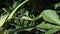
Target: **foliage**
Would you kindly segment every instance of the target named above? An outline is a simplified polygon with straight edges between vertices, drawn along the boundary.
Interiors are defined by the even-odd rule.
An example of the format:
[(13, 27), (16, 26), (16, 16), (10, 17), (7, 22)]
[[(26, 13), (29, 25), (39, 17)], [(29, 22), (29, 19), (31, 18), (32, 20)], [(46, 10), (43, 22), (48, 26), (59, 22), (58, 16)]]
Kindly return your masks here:
[[(13, 6), (11, 5), (11, 6), (9, 6), (7, 5), (7, 7), (5, 8), (4, 7), (0, 11), (1, 15), (0, 15), (0, 27), (2, 27), (0, 28), (1, 30), (0, 31), (1, 34), (17, 34), (17, 33), (25, 30), (26, 31), (32, 32), (32, 30), (34, 30), (35, 28), (36, 32), (33, 32), (38, 34), (53, 34), (60, 30), (60, 16), (59, 15), (60, 14), (60, 10), (56, 10), (56, 9), (58, 9), (58, 7), (60, 7), (60, 3), (53, 4), (54, 7), (55, 7), (55, 10), (52, 10), (52, 9), (46, 9), (46, 10), (41, 11), (41, 13), (38, 16), (37, 15), (35, 16), (34, 14), (36, 13), (34, 11), (35, 9), (32, 9), (31, 12), (28, 10), (29, 8), (26, 9), (27, 6), (26, 5), (29, 5), (29, 2), (30, 0), (25, 0), (25, 1), (17, 1), (17, 0), (13, 0)], [(41, 20), (42, 17), (43, 20), (40, 23), (37, 20), (39, 20), (40, 19)], [(40, 33), (41, 30), (42, 32)], [(10, 28), (9, 26), (11, 26)], [(7, 8), (7, 7), (9, 7)], [(30, 4), (31, 5), (31, 4)], [(59, 12), (58, 12), (59, 11)], [(33, 12), (34, 12), (34, 13)], [(59, 14), (58, 14), (59, 13)], [(36, 22), (37, 21), (37, 22)], [(38, 24), (39, 23), (39, 24)], [(2, 28), (2, 29), (1, 28)]]

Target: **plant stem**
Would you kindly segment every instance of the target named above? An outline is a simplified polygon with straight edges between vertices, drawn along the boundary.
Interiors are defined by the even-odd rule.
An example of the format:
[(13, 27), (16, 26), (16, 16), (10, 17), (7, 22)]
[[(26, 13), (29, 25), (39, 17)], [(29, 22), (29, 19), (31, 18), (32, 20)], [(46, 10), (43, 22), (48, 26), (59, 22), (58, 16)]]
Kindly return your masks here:
[[(9, 16), (6, 21), (8, 20), (11, 19), (12, 16), (13, 16), (13, 14), (17, 11), (18, 8), (20, 8), (22, 5), (29, 1), (29, 0), (26, 0), (17, 6), (12, 12)], [(4, 25), (2, 31), (0, 32), (0, 34), (4, 34), (5, 31), (7, 27), (10, 24), (12, 23), (6, 23), (5, 26)], [(8, 24), (8, 25), (7, 24)]]
[(39, 19), (43, 16), (41, 15), (40, 15), (34, 19), (34, 21)]
[(11, 18), (13, 15), (17, 10), (17, 9), (27, 2), (29, 0), (25, 0), (25, 1), (18, 5), (12, 12), (8, 18), (8, 19), (12, 19)]

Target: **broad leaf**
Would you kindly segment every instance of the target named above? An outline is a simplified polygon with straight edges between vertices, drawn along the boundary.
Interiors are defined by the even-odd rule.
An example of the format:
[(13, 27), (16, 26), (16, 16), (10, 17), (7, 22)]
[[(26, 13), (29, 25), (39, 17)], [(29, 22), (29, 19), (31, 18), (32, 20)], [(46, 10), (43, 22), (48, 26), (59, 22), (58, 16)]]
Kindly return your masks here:
[(57, 9), (57, 7), (60, 7), (60, 3), (56, 3), (55, 5), (55, 9)]
[(58, 29), (51, 29), (46, 32), (44, 33), (47, 34), (52, 34), (60, 30)]
[(42, 23), (36, 26), (36, 28), (41, 29), (39, 28), (48, 29), (59, 28), (60, 28), (60, 26), (58, 26), (50, 24), (43, 22)]
[(53, 10), (45, 10), (41, 13), (44, 20), (50, 22), (50, 23), (59, 24), (60, 25), (59, 17), (55, 11)]
[(0, 26), (2, 26), (5, 22), (9, 14), (6, 14), (0, 17)]

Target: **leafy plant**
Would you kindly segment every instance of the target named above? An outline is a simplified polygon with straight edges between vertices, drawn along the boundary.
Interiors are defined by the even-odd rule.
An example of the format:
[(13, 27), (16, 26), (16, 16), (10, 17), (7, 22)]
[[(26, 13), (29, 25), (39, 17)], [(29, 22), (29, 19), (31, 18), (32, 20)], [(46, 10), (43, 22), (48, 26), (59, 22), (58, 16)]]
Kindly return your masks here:
[[(0, 34), (17, 34), (18, 32), (21, 32), (21, 31), (28, 31), (28, 32), (31, 32), (32, 30), (34, 30), (34, 33), (38, 32), (38, 34), (53, 34), (60, 30), (60, 16), (58, 15), (58, 12), (56, 11), (55, 10), (59, 7), (60, 7), (60, 3), (54, 4), (55, 10), (48, 9), (41, 11), (41, 13), (38, 16), (35, 16), (34, 13), (33, 13), (35, 9), (32, 9), (32, 15), (31, 12), (28, 9), (26, 9), (27, 6), (26, 5), (29, 5), (29, 2), (28, 1), (30, 1), (30, 0), (25, 0), (25, 1), (18, 1), (18, 0), (13, 0), (13, 5), (12, 6), (9, 6), (7, 4), (8, 8), (2, 8), (0, 12), (1, 12), (1, 15), (0, 15), (0, 26), (2, 29), (0, 30)], [(41, 22), (38, 22), (38, 20), (40, 21), (42, 17), (43, 20)], [(12, 26), (9, 28), (9, 25)], [(43, 31), (40, 33), (40, 31)], [(30, 4), (31, 5), (31, 4)], [(26, 7), (25, 6), (26, 6)], [(3, 12), (2, 12), (3, 11)], [(59, 12), (60, 13), (60, 12)], [(39, 20), (40, 19), (40, 20)], [(37, 21), (37, 22), (36, 21)], [(38, 24), (39, 23), (39, 24)], [(55, 24), (55, 25), (54, 24)], [(13, 26), (13, 27), (12, 27)], [(35, 30), (34, 29), (35, 29)], [(42, 33), (43, 32), (43, 33)]]

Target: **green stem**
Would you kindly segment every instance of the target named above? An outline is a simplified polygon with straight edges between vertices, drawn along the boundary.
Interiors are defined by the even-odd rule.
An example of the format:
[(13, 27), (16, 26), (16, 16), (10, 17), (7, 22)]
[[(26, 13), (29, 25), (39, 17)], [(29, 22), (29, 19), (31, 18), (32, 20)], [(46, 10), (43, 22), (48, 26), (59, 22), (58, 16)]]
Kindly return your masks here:
[[(9, 15), (8, 19), (6, 21), (8, 20), (11, 19), (12, 16), (13, 16), (13, 14), (17, 11), (17, 9), (30, 0), (26, 0), (17, 6), (16, 8), (12, 11), (12, 13)], [(9, 23), (6, 23), (5, 26), (4, 25), (2, 31), (0, 32), (0, 34), (4, 34), (5, 31), (8, 25), (7, 24), (9, 24)], [(10, 23), (11, 24), (11, 23)]]
[(17, 10), (17, 9), (27, 2), (28, 1), (30, 0), (25, 0), (25, 1), (18, 5), (12, 12), (8, 18), (9, 20)]
[(39, 19), (43, 16), (41, 15), (40, 15), (34, 19), (34, 21)]

